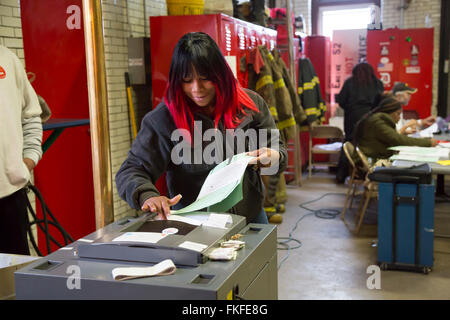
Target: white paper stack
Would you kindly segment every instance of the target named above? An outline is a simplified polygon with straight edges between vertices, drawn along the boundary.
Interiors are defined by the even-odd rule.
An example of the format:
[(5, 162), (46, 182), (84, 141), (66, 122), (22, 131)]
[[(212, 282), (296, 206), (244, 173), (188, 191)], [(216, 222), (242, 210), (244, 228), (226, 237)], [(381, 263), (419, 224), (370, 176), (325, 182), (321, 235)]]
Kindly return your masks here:
[(209, 256), (208, 256), (210, 260), (235, 260), (237, 255), (237, 250), (236, 252), (235, 248), (216, 248), (210, 252)]
[(139, 278), (146, 277), (161, 276), (170, 275), (176, 272), (176, 267), (171, 259), (166, 259), (155, 265), (150, 267), (126, 267), (114, 268), (112, 271), (112, 275), (114, 279), (120, 281)]

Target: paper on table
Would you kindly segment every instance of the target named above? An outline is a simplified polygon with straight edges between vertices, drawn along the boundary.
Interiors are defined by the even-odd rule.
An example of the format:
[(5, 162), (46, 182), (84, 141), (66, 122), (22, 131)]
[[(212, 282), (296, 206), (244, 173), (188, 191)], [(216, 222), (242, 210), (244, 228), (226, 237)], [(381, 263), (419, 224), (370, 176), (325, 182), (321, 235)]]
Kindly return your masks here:
[(434, 133), (438, 132), (439, 130), (438, 124), (435, 122), (434, 124), (422, 130), (411, 135), (410, 136), (415, 137), (428, 138), (426, 137), (432, 138)]
[(120, 281), (145, 277), (170, 275), (176, 272), (176, 267), (171, 259), (166, 259), (155, 265), (151, 267), (127, 267), (113, 268), (112, 273), (113, 279)]
[(343, 142), (333, 142), (335, 143), (327, 144), (319, 144), (315, 146), (316, 148), (328, 151), (336, 151), (341, 149), (343, 144), (341, 143)]
[(393, 161), (396, 160), (405, 160), (421, 162), (436, 162), (439, 160), (439, 156), (435, 156), (415, 155), (411, 154), (397, 154), (399, 155), (394, 155), (389, 158), (389, 160)]
[(113, 239), (112, 241), (124, 241), (137, 242), (152, 243), (156, 243), (164, 237), (162, 233), (150, 232), (127, 232)]
[(191, 204), (179, 210), (171, 210), (171, 214), (177, 214), (196, 211), (212, 206), (226, 199), (236, 188), (242, 181), (246, 169), (250, 160), (255, 158), (244, 153), (232, 156), (231, 160), (228, 159), (217, 165), (208, 175), (202, 187), (196, 200)]
[(428, 157), (429, 156), (436, 156), (440, 158), (448, 158), (449, 156), (450, 151), (446, 148), (438, 147), (428, 147), (408, 146), (397, 146), (393, 147), (388, 148), (391, 150), (400, 151), (399, 155), (410, 154), (419, 156), (423, 155)]

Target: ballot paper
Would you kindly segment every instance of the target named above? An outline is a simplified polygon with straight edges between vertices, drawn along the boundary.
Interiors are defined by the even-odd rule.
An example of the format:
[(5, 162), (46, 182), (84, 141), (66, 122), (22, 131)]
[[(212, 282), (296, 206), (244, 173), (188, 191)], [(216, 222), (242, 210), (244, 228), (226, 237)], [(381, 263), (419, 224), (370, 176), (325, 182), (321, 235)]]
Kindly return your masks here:
[(148, 243), (156, 243), (164, 237), (165, 236), (161, 233), (151, 232), (127, 232), (113, 239), (114, 242), (119, 241), (141, 242)]
[(125, 280), (140, 278), (144, 277), (163, 276), (174, 274), (176, 271), (176, 267), (172, 260), (166, 259), (155, 265), (150, 267), (124, 267), (114, 268), (112, 271), (112, 275), (114, 280), (122, 281)]
[(409, 136), (417, 138), (432, 138), (434, 133), (438, 132), (439, 130), (438, 124), (435, 121), (435, 123), (428, 127), (424, 129), (413, 134), (410, 134)]
[(406, 146), (397, 146), (388, 148), (391, 150), (399, 151), (399, 153), (390, 157), (390, 161), (397, 160), (404, 160), (426, 162), (436, 162), (440, 160), (444, 160), (449, 159), (450, 150), (448, 148), (436, 147), (428, 147)]
[(210, 211), (221, 212), (225, 212), (238, 202), (243, 199), (242, 190), (242, 182), (244, 174), (250, 160), (255, 158), (244, 153), (241, 153), (230, 158), (217, 165), (208, 175), (202, 187), (196, 200), (191, 204), (179, 210), (171, 210), (171, 214), (178, 214), (196, 211), (206, 208)]
[(397, 154), (399, 155), (394, 155), (389, 158), (390, 161), (399, 160), (403, 160), (421, 162), (437, 162), (439, 159), (439, 157), (437, 156), (417, 155), (413, 154)]
[(410, 154), (417, 155), (432, 156), (436, 156), (442, 158), (448, 158), (450, 153), (450, 151), (448, 148), (436, 147), (429, 147), (407, 146), (394, 146), (396, 147), (392, 147), (388, 148), (388, 149), (396, 151), (399, 151), (399, 154)]

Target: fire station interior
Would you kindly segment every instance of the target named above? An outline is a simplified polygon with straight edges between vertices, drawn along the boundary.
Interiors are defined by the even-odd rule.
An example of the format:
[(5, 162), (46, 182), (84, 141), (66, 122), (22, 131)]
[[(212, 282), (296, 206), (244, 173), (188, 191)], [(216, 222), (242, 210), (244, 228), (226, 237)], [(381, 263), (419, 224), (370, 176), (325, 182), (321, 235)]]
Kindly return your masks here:
[[(21, 63), (42, 110), (42, 155), (22, 188), (26, 193), (26, 240), (30, 252), (0, 251), (0, 299), (14, 300), (55, 299), (346, 300), (450, 300), (450, 156), (449, 39), (450, 3), (445, 0), (369, 0), (347, 1), (303, 0), (202, 1), (148, 0), (39, 0), (0, 1), (0, 45), (9, 49)], [(233, 183), (233, 189), (215, 189), (212, 202), (180, 213), (172, 211), (173, 220), (160, 220), (158, 214), (135, 208), (119, 193), (116, 176), (125, 160), (139, 148), (139, 135), (144, 134), (143, 118), (165, 100), (173, 51), (179, 39), (188, 32), (204, 32), (214, 40), (239, 85), (260, 95), (287, 151), (286, 168), (276, 175), (257, 175), (263, 187), (261, 202), (249, 205), (264, 208), (263, 221), (250, 222), (233, 208), (247, 197), (241, 176), (234, 171), (221, 175)], [(339, 104), (341, 93), (356, 64), (369, 64), (382, 87), (379, 96), (395, 99), (394, 88), (400, 83), (409, 90), (410, 100), (401, 106), (403, 120), (416, 123), (408, 138), (427, 140), (427, 146), (394, 145), (388, 158), (371, 160), (346, 133), (346, 111)], [(166, 172), (152, 181), (160, 195), (171, 199)], [(6, 210), (9, 182), (0, 178), (0, 214)], [(206, 182), (216, 169), (223, 170), (234, 161), (232, 157), (210, 172)], [(0, 150), (0, 169), (6, 170), (8, 158)], [(429, 125), (420, 127), (426, 119), (433, 119)], [(345, 162), (344, 176), (338, 174)], [(7, 136), (0, 139), (6, 145)]]

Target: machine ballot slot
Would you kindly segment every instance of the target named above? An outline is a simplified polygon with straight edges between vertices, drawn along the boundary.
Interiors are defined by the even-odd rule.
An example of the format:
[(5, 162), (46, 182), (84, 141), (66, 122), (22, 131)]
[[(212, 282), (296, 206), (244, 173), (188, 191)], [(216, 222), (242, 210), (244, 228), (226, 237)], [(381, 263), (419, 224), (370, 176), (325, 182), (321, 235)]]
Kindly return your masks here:
[(178, 221), (166, 220), (156, 220), (154, 221), (147, 221), (137, 226), (130, 226), (130, 228), (127, 228), (121, 231), (124, 232), (156, 232), (160, 233), (166, 229), (173, 228), (177, 229), (176, 234), (182, 236), (189, 234), (193, 230), (197, 227), (197, 226)]
[(198, 274), (191, 282), (191, 283), (196, 284), (207, 284), (216, 276), (214, 275), (202, 274)]
[(33, 268), (33, 269), (38, 270), (42, 270), (47, 271), (52, 269), (63, 263), (64, 262), (58, 261), (46, 260), (46, 261)]

